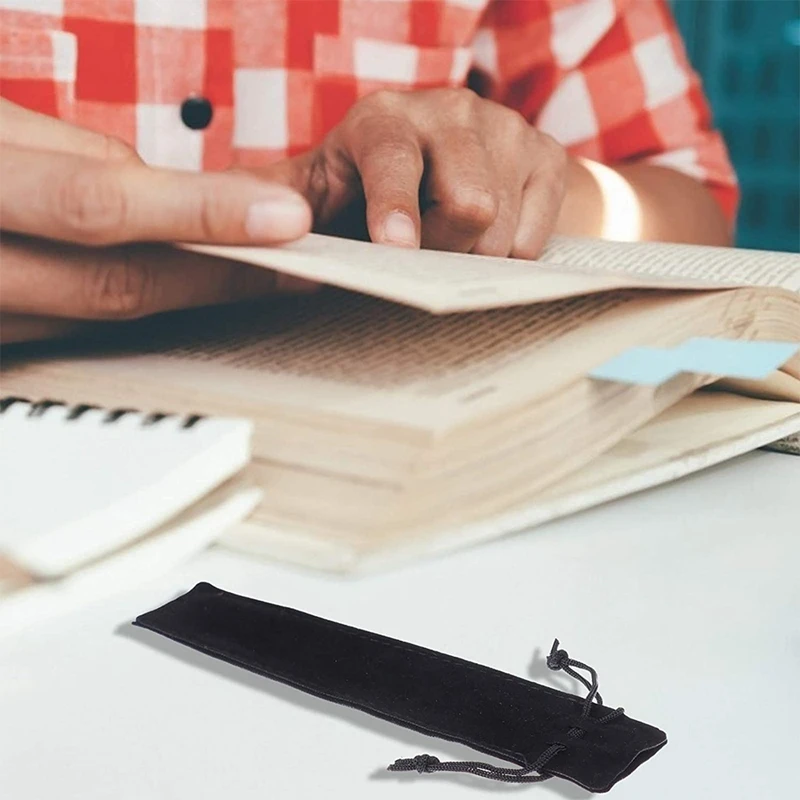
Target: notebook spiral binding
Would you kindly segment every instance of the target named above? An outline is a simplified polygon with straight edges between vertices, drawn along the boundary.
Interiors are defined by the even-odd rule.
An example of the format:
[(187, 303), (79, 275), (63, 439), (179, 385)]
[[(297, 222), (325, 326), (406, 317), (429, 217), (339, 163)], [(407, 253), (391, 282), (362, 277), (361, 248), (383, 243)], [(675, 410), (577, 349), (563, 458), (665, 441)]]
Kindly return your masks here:
[[(76, 420), (90, 410), (103, 410), (99, 406), (88, 404), (79, 404), (71, 405), (63, 401), (48, 399), (33, 401), (27, 398), (10, 396), (0, 398), (0, 414), (4, 413), (12, 406), (18, 404), (26, 404), (30, 406), (27, 416), (35, 418), (44, 416), (51, 407), (64, 407), (69, 410), (65, 418), (69, 422)], [(137, 409), (127, 408), (108, 409), (101, 424), (112, 424), (128, 414), (142, 413)], [(142, 427), (149, 427), (157, 424), (167, 418), (175, 415), (157, 412), (153, 412), (143, 416)], [(184, 416), (181, 428), (188, 429), (193, 427), (204, 418), (202, 415), (193, 414)]]

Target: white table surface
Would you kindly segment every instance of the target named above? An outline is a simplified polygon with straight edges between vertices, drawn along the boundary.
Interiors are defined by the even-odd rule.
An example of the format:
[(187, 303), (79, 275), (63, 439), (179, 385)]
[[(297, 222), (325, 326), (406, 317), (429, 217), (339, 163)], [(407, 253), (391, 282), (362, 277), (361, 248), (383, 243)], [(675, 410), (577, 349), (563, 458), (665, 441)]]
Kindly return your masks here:
[(147, 800), (307, 800), (314, 798), (445, 800), (520, 793), (539, 798), (585, 798), (589, 794), (561, 780), (525, 787), (494, 784), (470, 776), (391, 774), (382, 769), (397, 758), (428, 752), (443, 758), (476, 758), (468, 748), (426, 737), (315, 698), (216, 661), (129, 625), (128, 621), (203, 580), (235, 592), (286, 605), (487, 664), (509, 672), (578, 691), (544, 668), (543, 657), (556, 635), (571, 655), (597, 667), (605, 701), (666, 730), (670, 744), (612, 791), (617, 800), (796, 798), (800, 708), (800, 458), (759, 452), (665, 487), (521, 535), (390, 573), (352, 580), (309, 573), (213, 549), (170, 575), (0, 643), (0, 797), (6, 799)]

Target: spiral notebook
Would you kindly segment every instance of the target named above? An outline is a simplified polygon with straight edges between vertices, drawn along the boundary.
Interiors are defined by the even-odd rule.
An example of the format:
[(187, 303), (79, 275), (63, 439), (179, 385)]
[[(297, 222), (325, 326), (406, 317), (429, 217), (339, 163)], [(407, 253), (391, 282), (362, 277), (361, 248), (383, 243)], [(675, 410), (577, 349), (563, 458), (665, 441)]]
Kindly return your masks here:
[(62, 603), (75, 591), (83, 597), (107, 584), (109, 575), (114, 582), (145, 573), (198, 551), (253, 509), (261, 493), (234, 478), (249, 461), (252, 426), (247, 420), (146, 413), (128, 409), (110, 409), (7, 397), (0, 400), (0, 595), (22, 594), (59, 595)]

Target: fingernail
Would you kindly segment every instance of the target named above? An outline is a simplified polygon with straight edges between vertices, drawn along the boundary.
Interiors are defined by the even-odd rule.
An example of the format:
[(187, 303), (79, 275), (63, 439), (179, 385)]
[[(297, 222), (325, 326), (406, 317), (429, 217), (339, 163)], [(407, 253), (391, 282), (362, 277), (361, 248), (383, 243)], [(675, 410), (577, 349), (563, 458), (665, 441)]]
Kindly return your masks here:
[(417, 247), (417, 237), (414, 223), (408, 215), (402, 212), (392, 212), (386, 219), (384, 223), (383, 230), (384, 242), (391, 244), (413, 247)]
[(287, 190), (276, 194), (274, 198), (263, 199), (254, 203), (248, 208), (245, 225), (246, 233), (254, 240), (291, 240), (304, 234), (310, 229), (311, 221), (310, 209), (305, 201), (298, 195)]

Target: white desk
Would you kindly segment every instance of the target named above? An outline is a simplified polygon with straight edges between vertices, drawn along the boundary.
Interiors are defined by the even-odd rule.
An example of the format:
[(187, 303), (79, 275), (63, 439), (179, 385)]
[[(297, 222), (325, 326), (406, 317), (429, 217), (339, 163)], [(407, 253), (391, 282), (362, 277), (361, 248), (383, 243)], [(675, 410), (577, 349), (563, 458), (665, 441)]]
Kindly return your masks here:
[(221, 800), (309, 800), (316, 798), (445, 800), (519, 792), (542, 798), (582, 798), (590, 795), (560, 780), (532, 787), (508, 787), (467, 776), (390, 774), (381, 769), (395, 759), (427, 752), (446, 758), (475, 758), (469, 749), (425, 737), (317, 699), (218, 662), (125, 623), (204, 579), (232, 591), (291, 606), (566, 687), (561, 675), (546, 674), (542, 659), (556, 634), (570, 654), (597, 667), (605, 701), (668, 731), (670, 744), (612, 791), (617, 800), (789, 798), (797, 788), (798, 720), (800, 716), (800, 458), (758, 452), (692, 478), (568, 519), (530, 533), (392, 573), (353, 581), (304, 573), (218, 551), (207, 552), (177, 573), (3, 643), (0, 658), (0, 796), (6, 800)]

